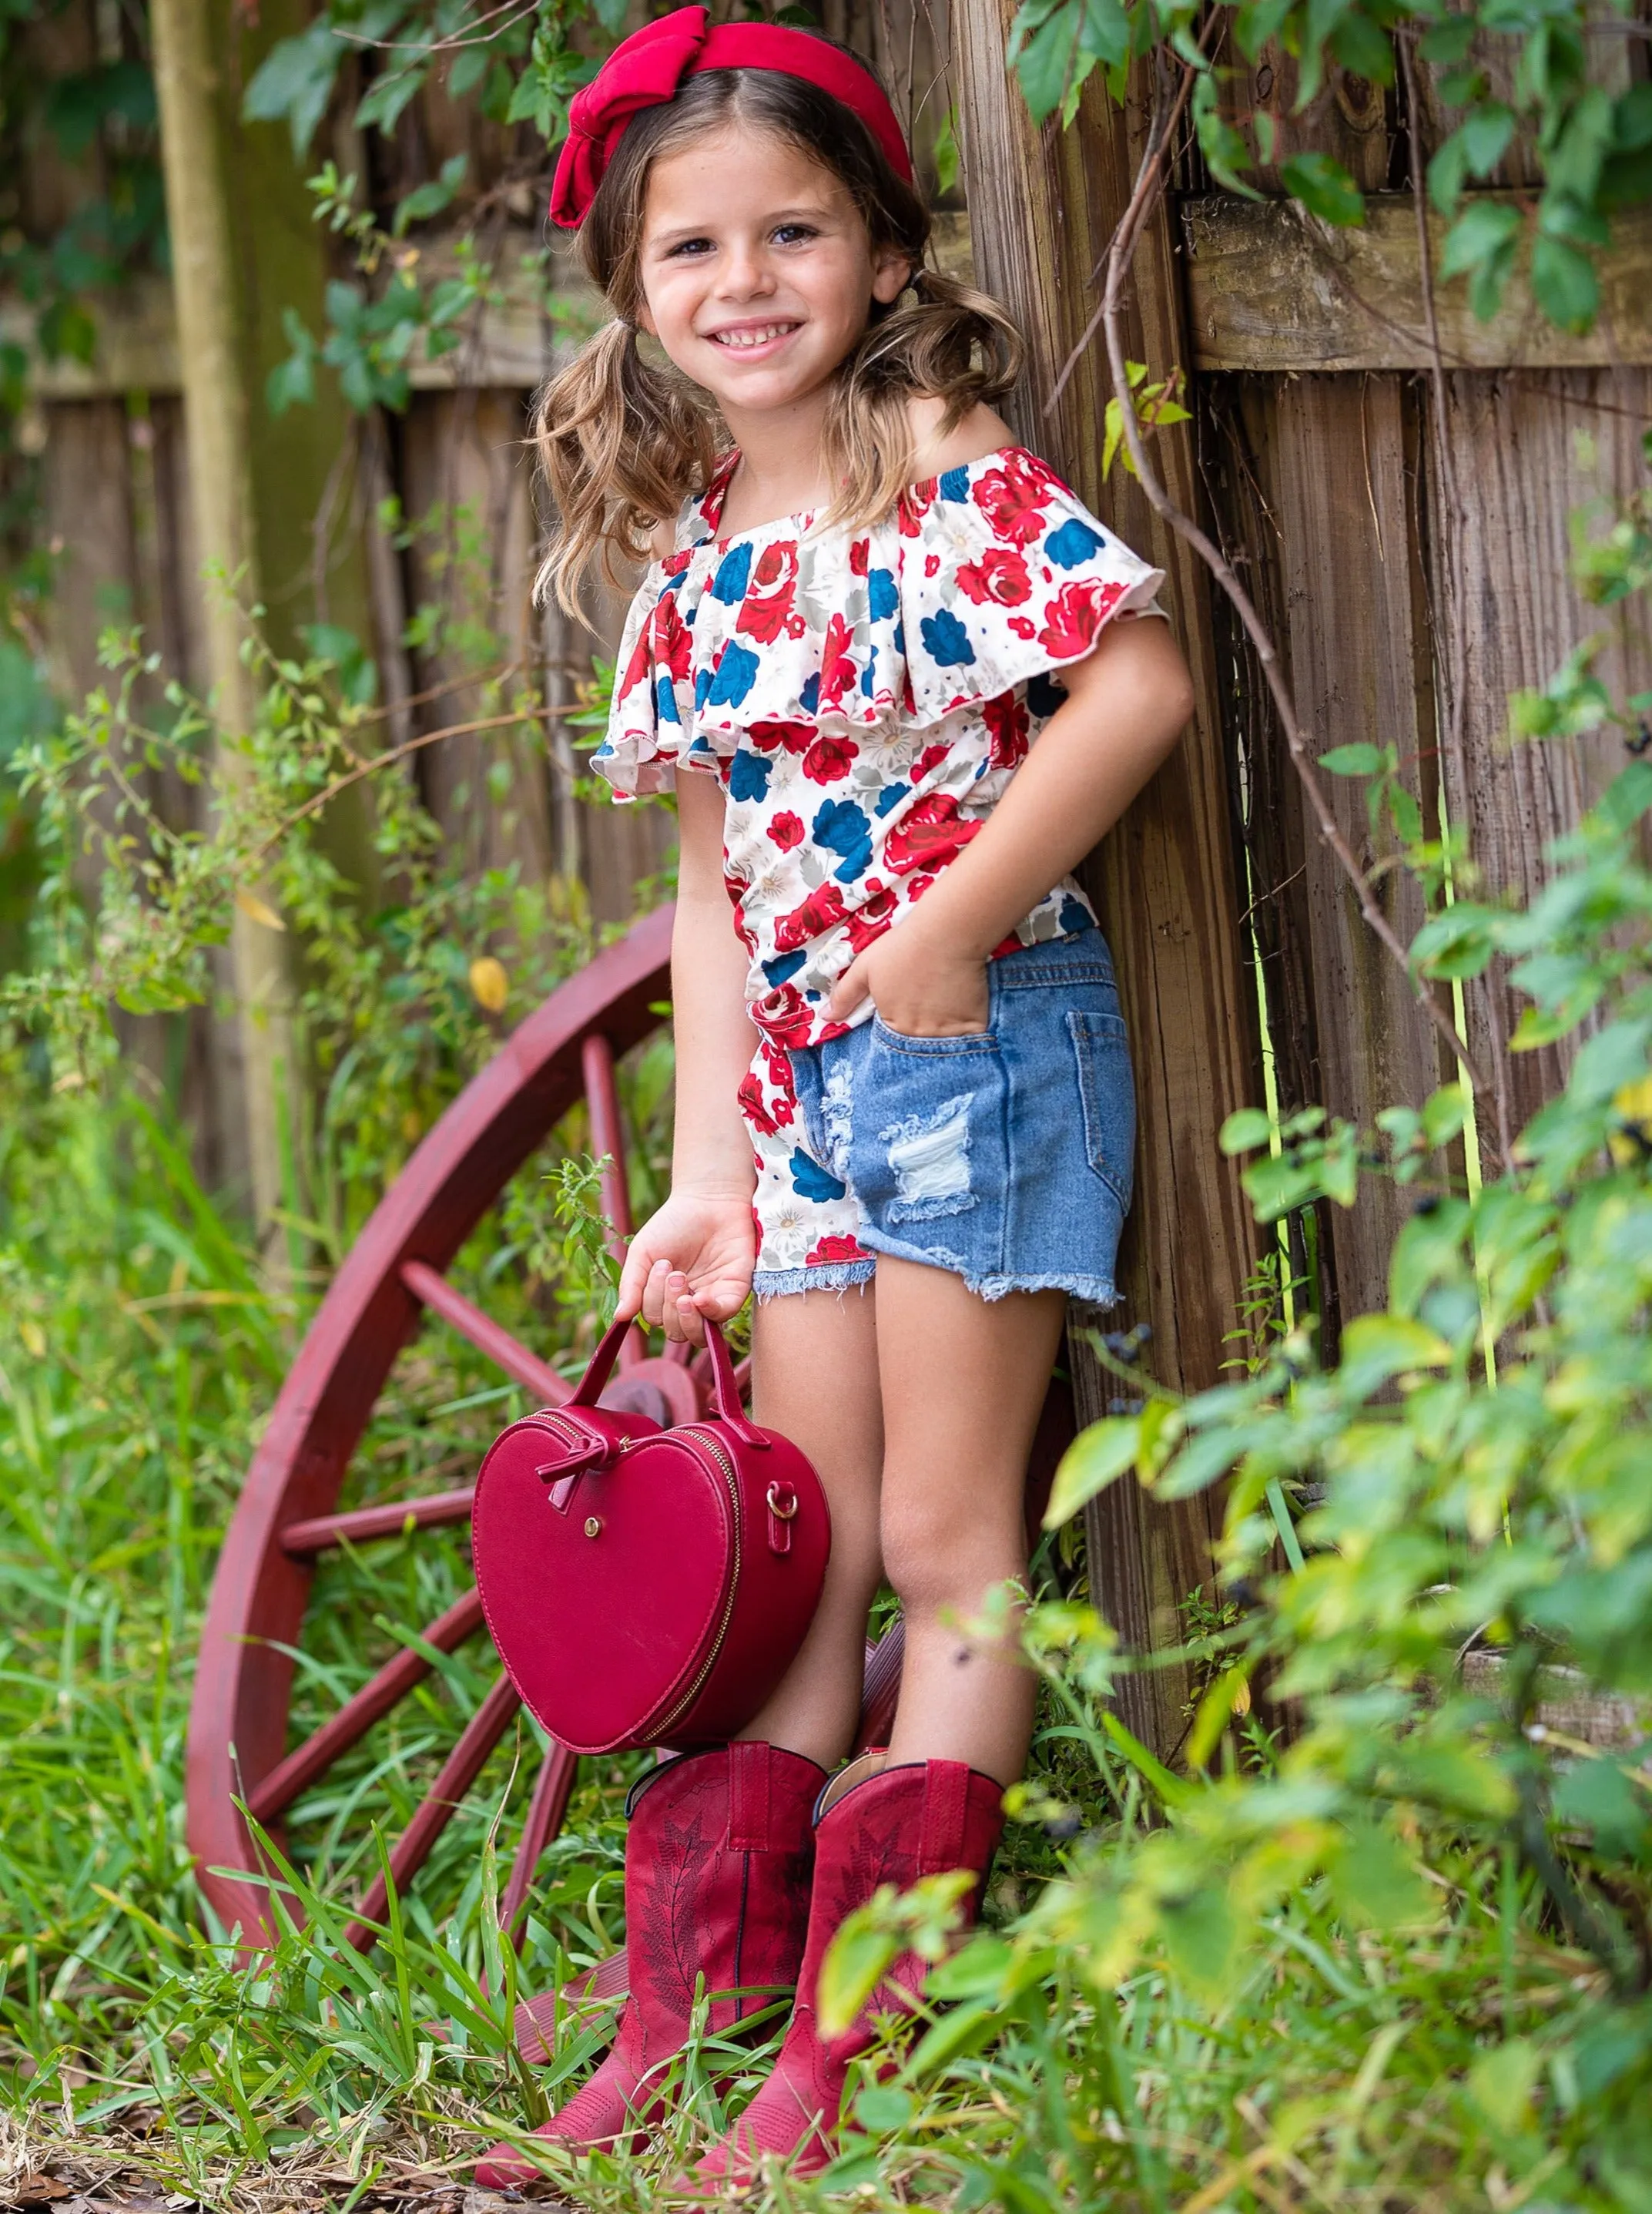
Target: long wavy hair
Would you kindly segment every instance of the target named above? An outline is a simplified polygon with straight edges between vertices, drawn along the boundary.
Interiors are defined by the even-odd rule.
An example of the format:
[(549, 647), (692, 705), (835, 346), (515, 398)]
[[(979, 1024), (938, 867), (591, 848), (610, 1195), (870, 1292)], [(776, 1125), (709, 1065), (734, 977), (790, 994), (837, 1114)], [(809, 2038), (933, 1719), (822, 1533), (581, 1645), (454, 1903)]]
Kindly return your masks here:
[(920, 193), (895, 174), (865, 124), (815, 85), (778, 72), (728, 69), (690, 76), (672, 101), (638, 113), (625, 131), (577, 236), (582, 264), (613, 309), (613, 318), (541, 391), (534, 402), (533, 439), (557, 511), (556, 531), (536, 587), (577, 614), (581, 587), (594, 567), (613, 585), (649, 557), (653, 532), (709, 483), (728, 436), (709, 396), (668, 363), (639, 353), (640, 255), (647, 187), (653, 163), (710, 131), (737, 123), (784, 137), (842, 181), (865, 221), (875, 256), (891, 249), (911, 263), (912, 280), (894, 304), (874, 302), (865, 333), (836, 371), (823, 431), (826, 476), (840, 489), (821, 522), (860, 529), (887, 516), (912, 475), (914, 456), (906, 401), (917, 394), (945, 401), (943, 436), (977, 404), (998, 400), (1019, 376), (1024, 349), (1019, 332), (991, 298), (925, 266), (932, 220)]

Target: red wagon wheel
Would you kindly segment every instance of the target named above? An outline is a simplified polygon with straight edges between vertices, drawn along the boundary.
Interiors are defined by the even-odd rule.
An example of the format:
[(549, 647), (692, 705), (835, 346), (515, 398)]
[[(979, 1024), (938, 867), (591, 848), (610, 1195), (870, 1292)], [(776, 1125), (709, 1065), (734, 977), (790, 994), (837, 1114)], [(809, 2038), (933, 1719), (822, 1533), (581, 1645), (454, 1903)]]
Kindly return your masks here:
[[(518, 1170), (582, 1098), (594, 1153), (610, 1157), (603, 1183), (604, 1208), (623, 1237), (631, 1218), (614, 1063), (656, 1029), (668, 981), (671, 909), (659, 909), (550, 996), (433, 1127), (380, 1205), (332, 1283), (278, 1398), (229, 1528), (204, 1628), (187, 1745), (186, 1832), (204, 1893), (216, 1917), (253, 1947), (273, 1941), (277, 1928), (262, 1861), (241, 1806), (277, 1838), (297, 1802), (314, 1796), (405, 1702), (424, 1696), (430, 1674), (482, 1629), (474, 1587), (459, 1590), (293, 1746), (296, 1678), (314, 1624), (306, 1619), (318, 1564), (468, 1522), (471, 1485), (340, 1509), (344, 1486), (398, 1358), (429, 1314), (440, 1318), (539, 1404), (559, 1404), (572, 1386), (443, 1275)], [(519, 1698), (502, 1673), (477, 1695), (387, 1855), (399, 1893), (413, 1882), (517, 1716)], [(553, 1745), (542, 1759), (501, 1906), (501, 1920), (518, 1936), (539, 1861), (560, 1827), (576, 1777), (576, 1757)], [(701, 1380), (683, 1357), (649, 1358), (637, 1335), (603, 1399), (638, 1408), (667, 1424), (704, 1414)], [(861, 1742), (875, 1741), (887, 1724), (899, 1682), (899, 1625), (869, 1654)], [(1073, 1427), (1065, 1387), (1052, 1391), (1029, 1478), (1039, 1496)], [(365, 1948), (387, 1904), (382, 1874), (361, 1898), (351, 1936)]]
[[(441, 1317), (539, 1404), (560, 1404), (572, 1387), (552, 1368), (446, 1280), (442, 1272), (526, 1160), (582, 1097), (588, 1110), (593, 1152), (611, 1157), (603, 1181), (604, 1208), (623, 1236), (631, 1227), (614, 1061), (658, 1027), (657, 1006), (668, 991), (671, 910), (655, 911), (551, 996), (432, 1128), (379, 1207), (334, 1281), (277, 1402), (228, 1531), (203, 1633), (188, 1741), (186, 1829), (204, 1894), (216, 1916), (254, 1944), (273, 1936), (276, 1925), (265, 1882), (259, 1855), (237, 1799), (275, 1836), (289, 1810), (482, 1626), (475, 1590), (461, 1593), (295, 1747), (288, 1745), (296, 1662), (302, 1656), (308, 1603), (317, 1564), (332, 1552), (468, 1520), (471, 1486), (338, 1511), (344, 1480), (399, 1354), (428, 1313)], [(399, 1891), (411, 1882), (517, 1713), (516, 1693), (502, 1674), (471, 1714), (388, 1856)], [(679, 1358), (649, 1359), (637, 1336), (604, 1398), (671, 1422), (697, 1418), (704, 1410), (699, 1381)], [(575, 1757), (554, 1747), (542, 1763), (502, 1911), (514, 1926), (544, 1846), (557, 1832), (576, 1777)], [(381, 1876), (360, 1902), (363, 1922), (378, 1920), (387, 1900)]]

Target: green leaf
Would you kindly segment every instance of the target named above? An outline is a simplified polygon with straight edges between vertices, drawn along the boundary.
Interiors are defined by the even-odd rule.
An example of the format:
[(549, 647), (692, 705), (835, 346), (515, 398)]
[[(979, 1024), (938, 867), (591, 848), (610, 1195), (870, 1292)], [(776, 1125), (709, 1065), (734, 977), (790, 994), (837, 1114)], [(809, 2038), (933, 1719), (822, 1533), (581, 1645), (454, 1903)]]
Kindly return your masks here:
[(911, 2093), (893, 2085), (875, 2085), (861, 2092), (853, 2105), (853, 2118), (860, 2127), (875, 2135), (890, 2135), (905, 2128), (911, 2119), (917, 2104)]
[(1365, 198), (1344, 166), (1326, 153), (1307, 152), (1291, 156), (1283, 165), (1280, 176), (1287, 190), (1313, 214), (1338, 227), (1361, 226), (1365, 221)]
[(1448, 231), (1442, 246), (1440, 266), (1442, 278), (1449, 278), (1477, 271), (1502, 253), (1511, 251), (1521, 224), (1518, 210), (1503, 200), (1478, 199), (1472, 201)]
[(1344, 1330), (1338, 1380), (1344, 1398), (1362, 1399), (1399, 1374), (1448, 1365), (1451, 1349), (1442, 1338), (1423, 1324), (1391, 1314), (1375, 1314), (1355, 1318)]
[(1471, 2069), (1467, 2081), (1470, 2096), (1502, 2138), (1519, 2135), (1530, 2125), (1531, 2099), (1542, 2068), (1542, 2054), (1529, 2038), (1513, 2038), (1482, 2055)]
[(1364, 776), (1377, 774), (1386, 766), (1385, 750), (1370, 743), (1358, 742), (1332, 749), (1319, 757), (1319, 766), (1334, 774), (1344, 776)]
[(942, 116), (935, 140), (935, 156), (937, 189), (942, 194), (949, 193), (956, 185), (960, 168), (960, 151), (955, 131), (955, 111), (949, 107)]
[(1356, 1925), (1384, 1930), (1425, 1920), (1435, 1910), (1435, 1898), (1411, 1858), (1393, 1834), (1372, 1823), (1362, 1823), (1352, 1830), (1332, 1870), (1332, 1881), (1342, 1911)]
[(840, 1925), (823, 1959), (816, 1997), (822, 2031), (828, 2038), (843, 2035), (901, 1949), (901, 1938), (884, 1912), (893, 1899), (887, 1886), (872, 1902), (850, 1914)]
[(461, 151), (443, 164), (438, 178), (417, 187), (399, 203), (393, 221), (393, 235), (401, 238), (413, 223), (427, 220), (448, 208), (463, 181), (469, 156)]
[(1080, 1434), (1064, 1455), (1057, 1471), (1043, 1526), (1049, 1530), (1059, 1527), (1090, 1500), (1133, 1466), (1143, 1446), (1143, 1421), (1138, 1417), (1113, 1417), (1094, 1424)]
[(248, 83), (242, 101), (241, 115), (247, 120), (288, 120), (295, 154), (302, 158), (326, 107), (346, 46), (325, 14), (300, 36), (283, 40), (273, 46)]
[(1268, 1145), (1272, 1138), (1273, 1127), (1271, 1118), (1264, 1110), (1247, 1109), (1233, 1111), (1224, 1121), (1219, 1135), (1219, 1146), (1224, 1154), (1229, 1157)]
[(1532, 284), (1533, 296), (1543, 312), (1556, 327), (1573, 333), (1582, 333), (1593, 327), (1600, 305), (1600, 284), (1591, 260), (1570, 245), (1540, 231), (1533, 247)]
[(1029, 28), (1040, 13), (1035, 2), (1030, 6), (1024, 2), (1012, 27), (1009, 53), (1026, 103), (1035, 125), (1044, 123), (1062, 103), (1074, 73), (1083, 24), (1083, 0), (1066, 0), (1033, 30)]
[(1485, 101), (1476, 107), (1460, 128), (1466, 161), (1472, 173), (1481, 179), (1489, 174), (1506, 152), (1514, 134), (1515, 120), (1513, 112), (1501, 103)]

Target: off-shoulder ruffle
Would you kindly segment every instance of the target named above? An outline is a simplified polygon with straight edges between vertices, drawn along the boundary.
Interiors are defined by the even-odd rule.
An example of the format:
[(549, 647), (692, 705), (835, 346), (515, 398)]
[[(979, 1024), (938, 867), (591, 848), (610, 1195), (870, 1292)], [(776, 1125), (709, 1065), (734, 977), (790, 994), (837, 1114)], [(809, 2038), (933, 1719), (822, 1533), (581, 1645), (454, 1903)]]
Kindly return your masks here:
[(909, 490), (891, 517), (863, 535), (809, 530), (807, 516), (722, 540), (714, 535), (722, 486), (686, 510), (677, 553), (650, 568), (631, 611), (619, 654), (609, 731), (593, 763), (623, 797), (661, 790), (669, 768), (733, 756), (747, 732), (805, 725), (824, 736), (926, 731), (1089, 653), (1106, 621), (1149, 607), (1163, 578), (1105, 528), (1034, 456), (1011, 447)]

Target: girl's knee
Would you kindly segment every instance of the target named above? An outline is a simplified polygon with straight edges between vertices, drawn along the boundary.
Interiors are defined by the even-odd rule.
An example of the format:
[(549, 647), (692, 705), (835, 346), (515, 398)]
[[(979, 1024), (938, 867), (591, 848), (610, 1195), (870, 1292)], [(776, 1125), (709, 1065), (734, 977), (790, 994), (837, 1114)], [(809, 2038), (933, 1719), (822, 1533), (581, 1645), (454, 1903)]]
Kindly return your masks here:
[(950, 1610), (966, 1616), (978, 1610), (990, 1588), (1025, 1572), (1025, 1551), (1019, 1530), (1004, 1526), (1002, 1516), (971, 1515), (964, 1501), (903, 1498), (887, 1485), (882, 1510), (883, 1573), (900, 1599), (908, 1620)]

